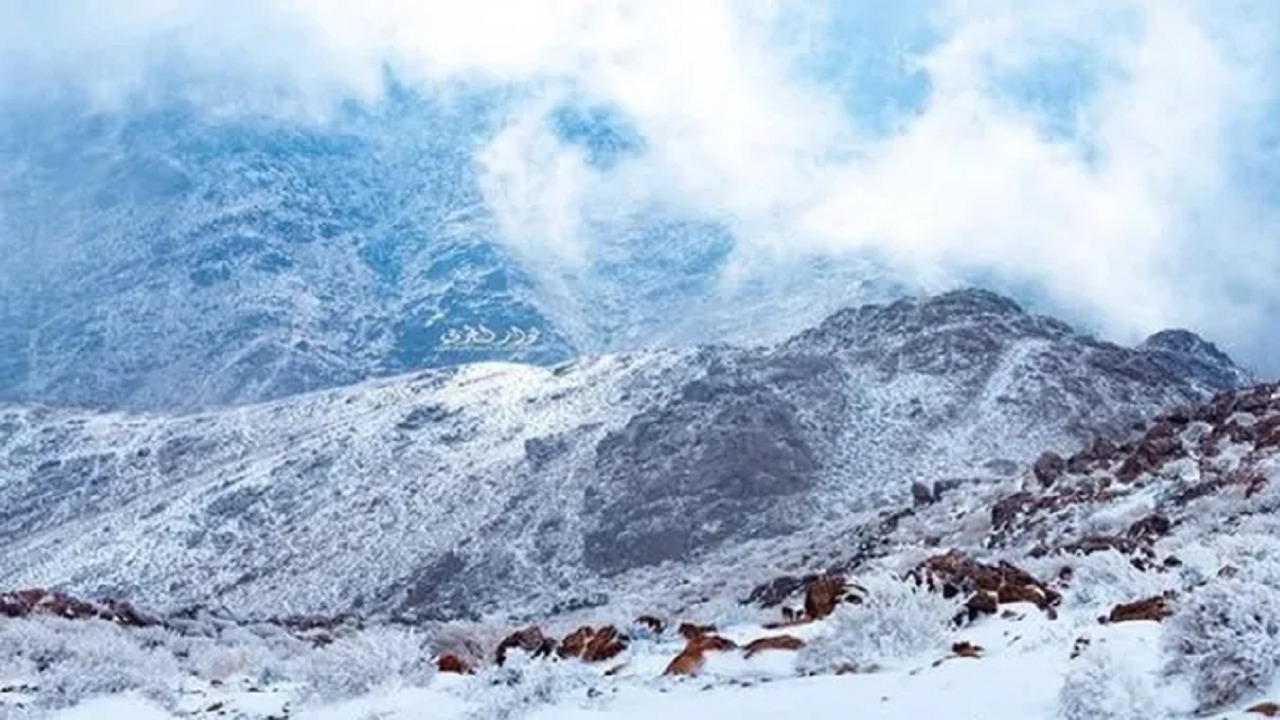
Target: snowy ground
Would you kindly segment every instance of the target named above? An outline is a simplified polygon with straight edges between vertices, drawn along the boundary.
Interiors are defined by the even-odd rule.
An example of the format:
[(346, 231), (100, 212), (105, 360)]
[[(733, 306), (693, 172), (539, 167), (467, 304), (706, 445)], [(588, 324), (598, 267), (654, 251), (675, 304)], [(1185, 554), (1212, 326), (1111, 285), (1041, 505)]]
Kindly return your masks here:
[[(46, 715), (59, 720), (167, 720), (180, 717), (295, 718), (302, 720), (432, 719), (526, 717), (535, 720), (624, 720), (730, 718), (738, 720), (814, 717), (836, 712), (870, 720), (946, 717), (951, 720), (1025, 720), (1060, 717), (1061, 688), (1074, 663), (1087, 662), (1088, 653), (1102, 650), (1122, 659), (1158, 704), (1142, 708), (1150, 718), (1191, 716), (1195, 706), (1187, 687), (1160, 674), (1160, 623), (1146, 621), (1101, 625), (1089, 607), (1050, 620), (1032, 605), (1011, 605), (1004, 614), (952, 632), (942, 645), (867, 670), (841, 675), (799, 676), (796, 651), (765, 651), (746, 661), (738, 651), (712, 654), (699, 677), (662, 678), (662, 670), (683, 645), (679, 637), (637, 642), (617, 660), (590, 667), (575, 661), (524, 661), (526, 688), (487, 687), (495, 678), (490, 672), (474, 676), (436, 674), (425, 687), (384, 687), (358, 697), (329, 703), (300, 701), (289, 684), (258, 689), (246, 680), (213, 687), (207, 684), (189, 686), (174, 712), (168, 711), (131, 693), (91, 699), (72, 708)], [(745, 626), (729, 629), (723, 634), (740, 642), (784, 631), (809, 640), (831, 632), (826, 621), (781, 631)], [(981, 658), (956, 657), (948, 650), (951, 642), (967, 641), (984, 648)], [(12, 705), (18, 695), (10, 695), (9, 716), (32, 717)], [(1072, 659), (1082, 637), (1089, 640), (1084, 657)], [(1238, 712), (1207, 716), (1212, 718), (1242, 717)], [(603, 673), (620, 665), (622, 670), (607, 678)], [(1131, 718), (1122, 706), (1113, 717)], [(1134, 701), (1120, 693), (1115, 702)]]

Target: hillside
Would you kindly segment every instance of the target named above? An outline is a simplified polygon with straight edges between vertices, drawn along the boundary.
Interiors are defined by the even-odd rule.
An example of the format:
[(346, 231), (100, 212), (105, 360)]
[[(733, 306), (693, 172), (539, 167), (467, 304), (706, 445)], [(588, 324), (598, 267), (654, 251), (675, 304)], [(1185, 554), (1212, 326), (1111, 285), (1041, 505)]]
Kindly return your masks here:
[(845, 311), (775, 347), (720, 347), (599, 357), (553, 368), (482, 364), (389, 379), (237, 409), (187, 416), (107, 414), (19, 407), (0, 412), (0, 533), (9, 549), (0, 559), (0, 585), (49, 587), (128, 597), (158, 609), (216, 603), (244, 615), (289, 612), (436, 618), (537, 614), (644, 593), (673, 601), (744, 581), (743, 571), (764, 551), (780, 569), (824, 552), (876, 510), (910, 497), (913, 482), (931, 488), (999, 483), (1049, 449), (1061, 452), (1098, 437), (1119, 439), (1146, 415), (1246, 381), (1247, 375), (1202, 341), (1174, 345), (1157, 339), (1133, 350), (1101, 343), (984, 291), (965, 291)]
[[(849, 707), (872, 719), (945, 715), (993, 720), (1274, 717), (1280, 695), (1280, 542), (1276, 541), (1280, 479), (1280, 385), (1266, 384), (1166, 410), (1117, 443), (1086, 443), (1063, 457), (1046, 454), (1005, 483), (967, 485), (884, 512), (861, 530), (872, 543), (849, 548), (843, 570), (821, 567), (786, 591), (744, 603), (734, 594), (656, 611), (658, 617), (635, 617), (635, 606), (614, 604), (557, 617), (527, 630), (499, 622), (360, 627), (299, 619), (242, 625), (216, 616), (185, 613), (154, 619), (122, 612), (122, 606), (23, 604), (22, 596), (0, 596), (0, 607), (17, 618), (0, 621), (0, 648), (9, 652), (0, 706), (18, 718), (72, 704), (59, 718), (202, 717), (220, 713), (252, 718), (526, 718), (771, 717)], [(77, 669), (98, 669), (87, 646), (108, 647), (128, 664), (111, 674), (75, 676)], [(103, 613), (106, 620), (66, 620), (48, 614)], [(583, 647), (574, 637), (607, 638)], [(53, 664), (36, 670), (33, 656)]]

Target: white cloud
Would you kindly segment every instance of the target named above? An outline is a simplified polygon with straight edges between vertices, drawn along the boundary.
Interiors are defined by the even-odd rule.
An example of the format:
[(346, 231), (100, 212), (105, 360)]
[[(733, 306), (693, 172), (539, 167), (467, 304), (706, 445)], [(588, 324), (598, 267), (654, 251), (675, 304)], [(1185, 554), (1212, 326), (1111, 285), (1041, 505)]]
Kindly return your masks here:
[[(880, 132), (849, 110), (858, 75), (817, 76), (797, 63), (834, 50), (843, 36), (827, 27), (836, 0), (521, 0), (412, 0), (144, 1), (101, 3), (88, 0), (0, 1), (0, 97), (77, 84), (105, 104), (145, 93), (157, 83), (156, 58), (181, 56), (197, 76), (186, 92), (214, 107), (321, 112), (340, 97), (376, 98), (387, 65), (404, 81), (431, 87), (472, 80), (518, 87), (529, 102), (513, 108), (509, 122), (476, 157), (486, 171), (485, 193), (512, 245), (547, 273), (579, 276), (594, 254), (588, 219), (660, 205), (726, 224), (739, 236), (733, 268), (757, 278), (786, 259), (826, 254), (834, 260), (869, 254), (891, 260), (905, 276), (931, 283), (978, 272), (1020, 287), (1036, 287), (1048, 303), (1091, 319), (1112, 336), (1127, 341), (1166, 325), (1190, 325), (1256, 352), (1250, 337), (1267, 326), (1280, 259), (1270, 233), (1276, 211), (1253, 195), (1236, 161), (1257, 137), (1256, 117), (1276, 97), (1267, 77), (1274, 64), (1280, 16), (1249, 3), (1200, 0), (936, 0), (925, 5), (938, 40), (914, 61), (932, 86), (926, 103), (891, 132)], [(646, 140), (646, 153), (606, 171), (594, 168), (550, 133), (541, 118), (558, 100), (584, 96), (619, 107)], [(1051, 108), (1011, 96), (1006, 83), (1061, 52), (1075, 53), (1087, 91)], [(1073, 136), (1046, 131), (1046, 115), (1071, 113)], [(874, 23), (876, 0), (863, 0), (862, 20)]]

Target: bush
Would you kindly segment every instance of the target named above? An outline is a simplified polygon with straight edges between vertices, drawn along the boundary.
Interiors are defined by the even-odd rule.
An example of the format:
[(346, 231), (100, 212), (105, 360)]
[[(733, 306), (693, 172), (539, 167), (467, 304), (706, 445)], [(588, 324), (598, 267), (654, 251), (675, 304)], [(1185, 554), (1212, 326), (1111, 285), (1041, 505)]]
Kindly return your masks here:
[(385, 627), (367, 629), (344, 636), (329, 645), (314, 651), (304, 659), (304, 666), (298, 674), (315, 696), (327, 700), (362, 695), (384, 684), (424, 685), (429, 682), (434, 669), (427, 654), (425, 636), (410, 629)]
[(178, 647), (186, 660), (184, 664), (194, 675), (205, 680), (225, 682), (233, 678), (246, 678), (260, 686), (266, 686), (288, 679), (299, 657), (312, 651), (308, 644), (293, 637), (283, 630), (272, 626), (256, 626), (256, 632), (232, 626), (217, 630), (212, 637), (183, 637)]
[(718, 596), (690, 608), (687, 617), (688, 621), (700, 624), (711, 624), (722, 630), (727, 628), (743, 626), (756, 626), (778, 619), (778, 609), (763, 609), (753, 603), (743, 603), (729, 596)]
[(1125, 662), (1105, 644), (1095, 644), (1073, 661), (1058, 696), (1058, 720), (1149, 720), (1156, 702), (1156, 695), (1153, 680)]
[(859, 578), (859, 583), (868, 591), (863, 604), (841, 604), (827, 620), (828, 633), (816, 638), (799, 652), (798, 667), (805, 672), (825, 672), (846, 664), (864, 667), (870, 664), (905, 658), (930, 650), (943, 648), (951, 630), (953, 620), (962, 608), (957, 599), (949, 600), (918, 585), (884, 576)]
[(1257, 582), (1236, 580), (1214, 580), (1186, 600), (1164, 626), (1162, 640), (1169, 659), (1168, 672), (1189, 675), (1197, 702), (1205, 709), (1222, 706), (1269, 687), (1280, 667), (1280, 591)]
[(506, 720), (523, 716), (543, 705), (555, 704), (572, 695), (579, 695), (582, 703), (590, 705), (602, 696), (596, 688), (600, 678), (599, 672), (576, 660), (535, 659), (523, 652), (517, 651), (509, 654), (504, 665), (488, 668), (469, 685), (470, 696), (479, 703), (468, 716), (468, 720)]
[(1179, 584), (1178, 575), (1143, 572), (1134, 567), (1129, 557), (1114, 550), (1107, 550), (1077, 557), (1070, 557), (1068, 563), (1059, 558), (1027, 566), (1031, 572), (1052, 577), (1064, 563), (1072, 568), (1073, 576), (1064, 592), (1065, 604), (1069, 607), (1098, 607), (1106, 611), (1113, 605), (1162, 594), (1167, 590), (1176, 588)]
[(101, 620), (70, 620), (54, 617), (41, 617), (28, 620), (0, 623), (0, 657), (6, 657), (14, 667), (38, 672), (37, 676), (28, 679), (38, 685), (37, 702), (44, 708), (68, 707), (92, 696), (118, 693), (133, 690), (166, 706), (172, 706), (176, 701), (182, 680), (182, 671), (177, 660), (154, 633), (148, 636), (152, 641), (145, 646), (125, 630)]

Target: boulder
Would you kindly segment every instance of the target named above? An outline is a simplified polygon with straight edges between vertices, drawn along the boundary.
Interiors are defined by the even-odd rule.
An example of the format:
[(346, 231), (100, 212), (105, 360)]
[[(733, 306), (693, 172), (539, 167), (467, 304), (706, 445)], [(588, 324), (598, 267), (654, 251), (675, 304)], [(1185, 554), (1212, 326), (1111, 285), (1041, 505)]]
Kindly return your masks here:
[(754, 655), (766, 650), (784, 650), (795, 651), (805, 646), (805, 641), (790, 635), (779, 635), (759, 638), (748, 643), (744, 648), (745, 657), (749, 659)]

